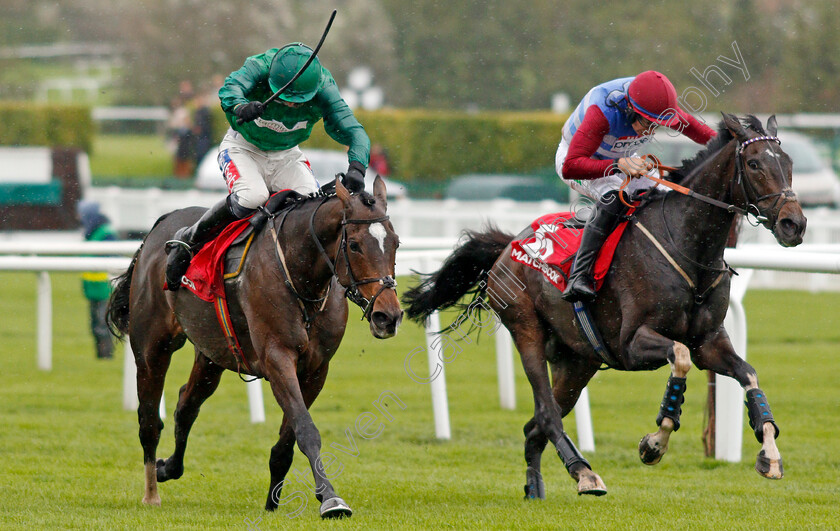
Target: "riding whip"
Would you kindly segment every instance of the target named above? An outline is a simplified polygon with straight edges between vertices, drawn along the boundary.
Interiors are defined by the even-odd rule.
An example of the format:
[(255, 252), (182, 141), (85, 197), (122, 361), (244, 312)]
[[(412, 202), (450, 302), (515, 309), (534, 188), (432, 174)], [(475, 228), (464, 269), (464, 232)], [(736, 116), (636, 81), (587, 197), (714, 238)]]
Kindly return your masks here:
[[(267, 99), (263, 102), (263, 106), (267, 105), (273, 101), (282, 93), (296, 81), (315, 59), (331, 28), (331, 26), (337, 13), (337, 10), (333, 10), (320, 40), (310, 56), (303, 66), (286, 84), (275, 92)], [(244, 121), (241, 117), (236, 122), (241, 125)]]

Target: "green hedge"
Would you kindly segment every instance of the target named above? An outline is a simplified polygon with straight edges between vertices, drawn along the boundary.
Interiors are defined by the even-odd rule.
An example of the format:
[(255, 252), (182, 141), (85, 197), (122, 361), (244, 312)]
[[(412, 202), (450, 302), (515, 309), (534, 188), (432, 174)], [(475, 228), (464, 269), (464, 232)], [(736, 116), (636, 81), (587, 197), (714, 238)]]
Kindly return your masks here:
[(0, 145), (13, 146), (42, 146), (79, 148), (86, 152), (91, 151), (95, 131), (89, 107), (78, 105), (61, 105), (39, 104), (28, 102), (16, 102), (2, 101), (0, 105), (0, 141)]
[[(356, 116), (365, 127), (372, 142), (382, 145), (388, 154), (394, 172), (402, 182), (422, 181), (430, 184), (444, 182), (453, 176), (465, 173), (531, 173), (553, 166), (556, 148), (567, 116), (547, 112), (519, 113), (506, 112), (492, 113), (466, 113), (420, 110), (385, 110), (373, 112), (357, 111)], [(322, 127), (317, 127), (307, 144), (313, 147), (336, 148), (336, 143), (326, 135)]]
[[(356, 116), (364, 126), (373, 143), (382, 145), (388, 155), (395, 177), (404, 182), (434, 187), (447, 181), (453, 176), (466, 173), (503, 173), (532, 174), (553, 167), (556, 148), (561, 138), (562, 127), (568, 116), (547, 112), (521, 112), (475, 113), (421, 110), (404, 110), (356, 111)], [(302, 147), (341, 149), (340, 145), (328, 137), (321, 124), (314, 128), (312, 136)], [(219, 137), (228, 126), (220, 109), (214, 116), (214, 128), (221, 129)]]

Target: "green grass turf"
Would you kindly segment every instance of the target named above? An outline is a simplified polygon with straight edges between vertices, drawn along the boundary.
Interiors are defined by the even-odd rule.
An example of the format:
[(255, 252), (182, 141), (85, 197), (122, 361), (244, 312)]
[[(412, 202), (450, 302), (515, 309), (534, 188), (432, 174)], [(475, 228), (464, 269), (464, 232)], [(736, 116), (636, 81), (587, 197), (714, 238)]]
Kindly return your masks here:
[(97, 135), (94, 139), (94, 145), (90, 156), (91, 172), (95, 178), (102, 178), (115, 182), (121, 180), (131, 181), (155, 179), (159, 180), (173, 176), (173, 157), (167, 149), (165, 138), (161, 135)]
[[(264, 382), (267, 423), (250, 424), (245, 386), (231, 373), (226, 374), (217, 393), (205, 404), (191, 435), (183, 478), (160, 485), (162, 508), (143, 507), (143, 466), (135, 412), (121, 410), (122, 361), (97, 361), (87, 326), (87, 311), (77, 275), (53, 274), (54, 344), (53, 371), (36, 369), (35, 310), (35, 274), (0, 274), (4, 294), (0, 298), (0, 419), (0, 529), (237, 529), (328, 528), (415, 529), (630, 529), (653, 528), (700, 529), (824, 529), (840, 527), (838, 456), (840, 393), (836, 390), (839, 337), (837, 295), (790, 292), (750, 292), (745, 300), (750, 327), (748, 360), (755, 366), (781, 429), (779, 444), (787, 474), (781, 482), (764, 479), (752, 469), (759, 446), (747, 425), (744, 429), (744, 460), (738, 464), (704, 459), (700, 442), (706, 379), (696, 368), (690, 372), (681, 430), (672, 437), (669, 452), (655, 468), (642, 465), (637, 456), (638, 440), (653, 428), (668, 369), (644, 373), (601, 372), (589, 385), (597, 451), (586, 455), (609, 489), (606, 497), (579, 497), (560, 460), (549, 450), (543, 456), (547, 501), (523, 502), (524, 471), (522, 426), (532, 415), (530, 389), (517, 361), (517, 409), (511, 412), (499, 408), (492, 337), (481, 336), (446, 367), (453, 440), (444, 443), (434, 438), (429, 389), (407, 377), (403, 360), (413, 348), (424, 345), (421, 328), (406, 321), (396, 339), (374, 340), (354, 308), (343, 345), (333, 363), (327, 385), (311, 410), (324, 444), (339, 459), (331, 471), (335, 487), (356, 512), (350, 520), (321, 523), (313, 494), (299, 517), (289, 518), (294, 502), (271, 514), (262, 511), (268, 484), (267, 459), (282, 417)], [(168, 416), (157, 455), (167, 457), (174, 447), (172, 413), (178, 389), (185, 382), (191, 363), (191, 348), (175, 354), (165, 389)], [(359, 436), (355, 423), (363, 412), (378, 413), (372, 403), (388, 389), (406, 405), (404, 411), (392, 404), (393, 421), (382, 419), (382, 433), (370, 440)], [(348, 446), (345, 430), (352, 432), (359, 454), (352, 457), (332, 448), (332, 444)], [(309, 482), (312, 473), (299, 452), (292, 468)], [(574, 416), (567, 417), (566, 428), (576, 441)], [(303, 482), (292, 482), (283, 493), (306, 489)], [(422, 354), (416, 358), (418, 372), (426, 369)]]

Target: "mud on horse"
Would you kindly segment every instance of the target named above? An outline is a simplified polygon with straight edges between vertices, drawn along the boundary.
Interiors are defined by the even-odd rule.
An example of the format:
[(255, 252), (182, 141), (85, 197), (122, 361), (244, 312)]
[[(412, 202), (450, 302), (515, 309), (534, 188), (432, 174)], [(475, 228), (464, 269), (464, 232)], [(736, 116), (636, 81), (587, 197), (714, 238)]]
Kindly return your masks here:
[[(670, 178), (713, 201), (707, 202), (674, 192), (651, 194), (646, 204), (635, 212), (618, 245), (614, 259), (596, 300), (588, 306), (610, 355), (598, 356), (576, 323), (573, 306), (560, 298), (560, 293), (541, 273), (512, 259), (510, 242), (533, 235), (530, 228), (515, 236), (495, 230), (468, 233), (465, 242), (450, 255), (441, 268), (403, 295), (409, 317), (420, 322), (434, 311), (455, 305), (467, 291), (484, 297), (512, 335), (534, 393), (534, 416), (525, 424), (526, 498), (545, 497), (540, 467), (541, 454), (550, 440), (582, 494), (604, 495), (607, 488), (563, 430), (562, 418), (572, 410), (583, 389), (603, 364), (620, 371), (654, 370), (669, 363), (671, 372), (656, 421), (659, 430), (643, 437), (638, 449), (644, 464), (657, 464), (667, 450), (670, 434), (678, 429), (686, 377), (691, 365), (736, 379), (744, 389), (750, 423), (761, 446), (755, 468), (764, 478), (782, 478), (782, 458), (775, 443), (779, 430), (753, 367), (736, 354), (722, 323), (729, 303), (730, 270), (723, 259), (723, 251), (737, 212), (748, 213), (770, 230), (783, 247), (801, 244), (807, 221), (791, 187), (791, 160), (777, 140), (775, 117), (769, 120), (766, 132), (756, 117), (746, 117), (745, 126), (734, 116), (725, 114), (716, 139)], [(509, 289), (514, 282), (523, 290)]]
[[(399, 240), (386, 214), (386, 195), (383, 180), (376, 178), (373, 194), (351, 195), (337, 180), (335, 195), (320, 195), (295, 203), (292, 208), (270, 218), (264, 229), (254, 236), (243, 273), (224, 283), (232, 324), (240, 342), (243, 359), (235, 357), (218, 322), (213, 304), (201, 300), (188, 290), (164, 291), (165, 245), (177, 229), (197, 220), (205, 209), (193, 208), (176, 211), (161, 218), (145, 239), (125, 274), (117, 279), (108, 314), (113, 330), (120, 334), (128, 333), (136, 361), (139, 404), (138, 413), (145, 468), (145, 504), (160, 505), (157, 483), (181, 477), (187, 438), (202, 404), (215, 390), (225, 369), (266, 379), (284, 414), (278, 440), (269, 457), (270, 483), (265, 509), (277, 509), (283, 481), (290, 468), (296, 443), (311, 464), (322, 517), (350, 516), (351, 511), (319, 468), (320, 435), (308, 411), (325, 383), (330, 363), (344, 334), (349, 311), (345, 296), (361, 306), (373, 336), (384, 339), (395, 335), (402, 318), (394, 279), (395, 253)], [(189, 339), (195, 345), (195, 362), (187, 384), (181, 388), (175, 414), (175, 449), (170, 458), (157, 460), (156, 451), (163, 425), (157, 410), (171, 356)]]

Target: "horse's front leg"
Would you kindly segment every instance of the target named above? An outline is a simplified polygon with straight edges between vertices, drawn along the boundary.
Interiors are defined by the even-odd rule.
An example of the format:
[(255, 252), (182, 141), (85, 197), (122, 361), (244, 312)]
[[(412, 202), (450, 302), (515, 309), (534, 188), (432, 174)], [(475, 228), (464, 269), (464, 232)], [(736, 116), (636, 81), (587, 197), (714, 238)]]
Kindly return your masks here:
[(526, 456), (529, 466), (526, 489), (526, 496), (539, 498), (542, 487), (538, 469), (533, 468), (536, 453), (544, 448), (543, 437), (551, 441), (571, 477), (578, 482), (578, 494), (606, 495), (606, 486), (583, 457), (563, 429), (562, 412), (553, 395), (549, 380), (545, 349), (544, 332), (536, 317), (520, 316), (510, 328), (515, 343), (520, 354), (524, 369), (533, 390), (535, 409), (533, 423), (529, 422), (526, 426)]
[(782, 458), (775, 441), (779, 434), (779, 429), (775, 422), (765, 393), (759, 388), (757, 374), (754, 368), (743, 359), (737, 355), (725, 330), (721, 327), (718, 331), (710, 336), (695, 350), (694, 363), (698, 368), (710, 370), (716, 373), (736, 379), (746, 392), (746, 403), (750, 424), (758, 441), (763, 445), (757, 457), (755, 468), (758, 473), (767, 478), (780, 480), (783, 476)]
[[(335, 491), (328, 478), (331, 471), (327, 470), (329, 463), (322, 462), (320, 454), (321, 444), (320, 434), (310, 415), (301, 390), (296, 368), (297, 353), (280, 349), (273, 349), (266, 356), (266, 372), (273, 393), (285, 416), (289, 421), (299, 448), (309, 460), (315, 483), (315, 496), (321, 504), (320, 511), (321, 518), (334, 518), (352, 515), (352, 511), (344, 501), (336, 495)], [(324, 382), (315, 382), (320, 388)], [(265, 508), (270, 509), (268, 502)], [(313, 384), (307, 380), (307, 385)]]
[(657, 464), (667, 451), (671, 433), (679, 429), (680, 425), (681, 405), (684, 400), (684, 394), (686, 387), (686, 376), (691, 367), (691, 358), (689, 350), (685, 345), (665, 337), (651, 329), (646, 325), (642, 325), (635, 333), (626, 351), (627, 370), (641, 370), (658, 367), (666, 360), (672, 369), (656, 421), (659, 428), (657, 432), (645, 435), (639, 443), (639, 453), (641, 461), (648, 465)]
[[(271, 478), (265, 509), (271, 511), (278, 508), (285, 479), (293, 461), (294, 453), (295, 435), (291, 422), (291, 416), (285, 415), (280, 428), (278, 441), (272, 449), (270, 455), (269, 466)], [(307, 379), (307, 386), (301, 390), (307, 410), (323, 388), (328, 372), (328, 363), (324, 363), (317, 371)]]

